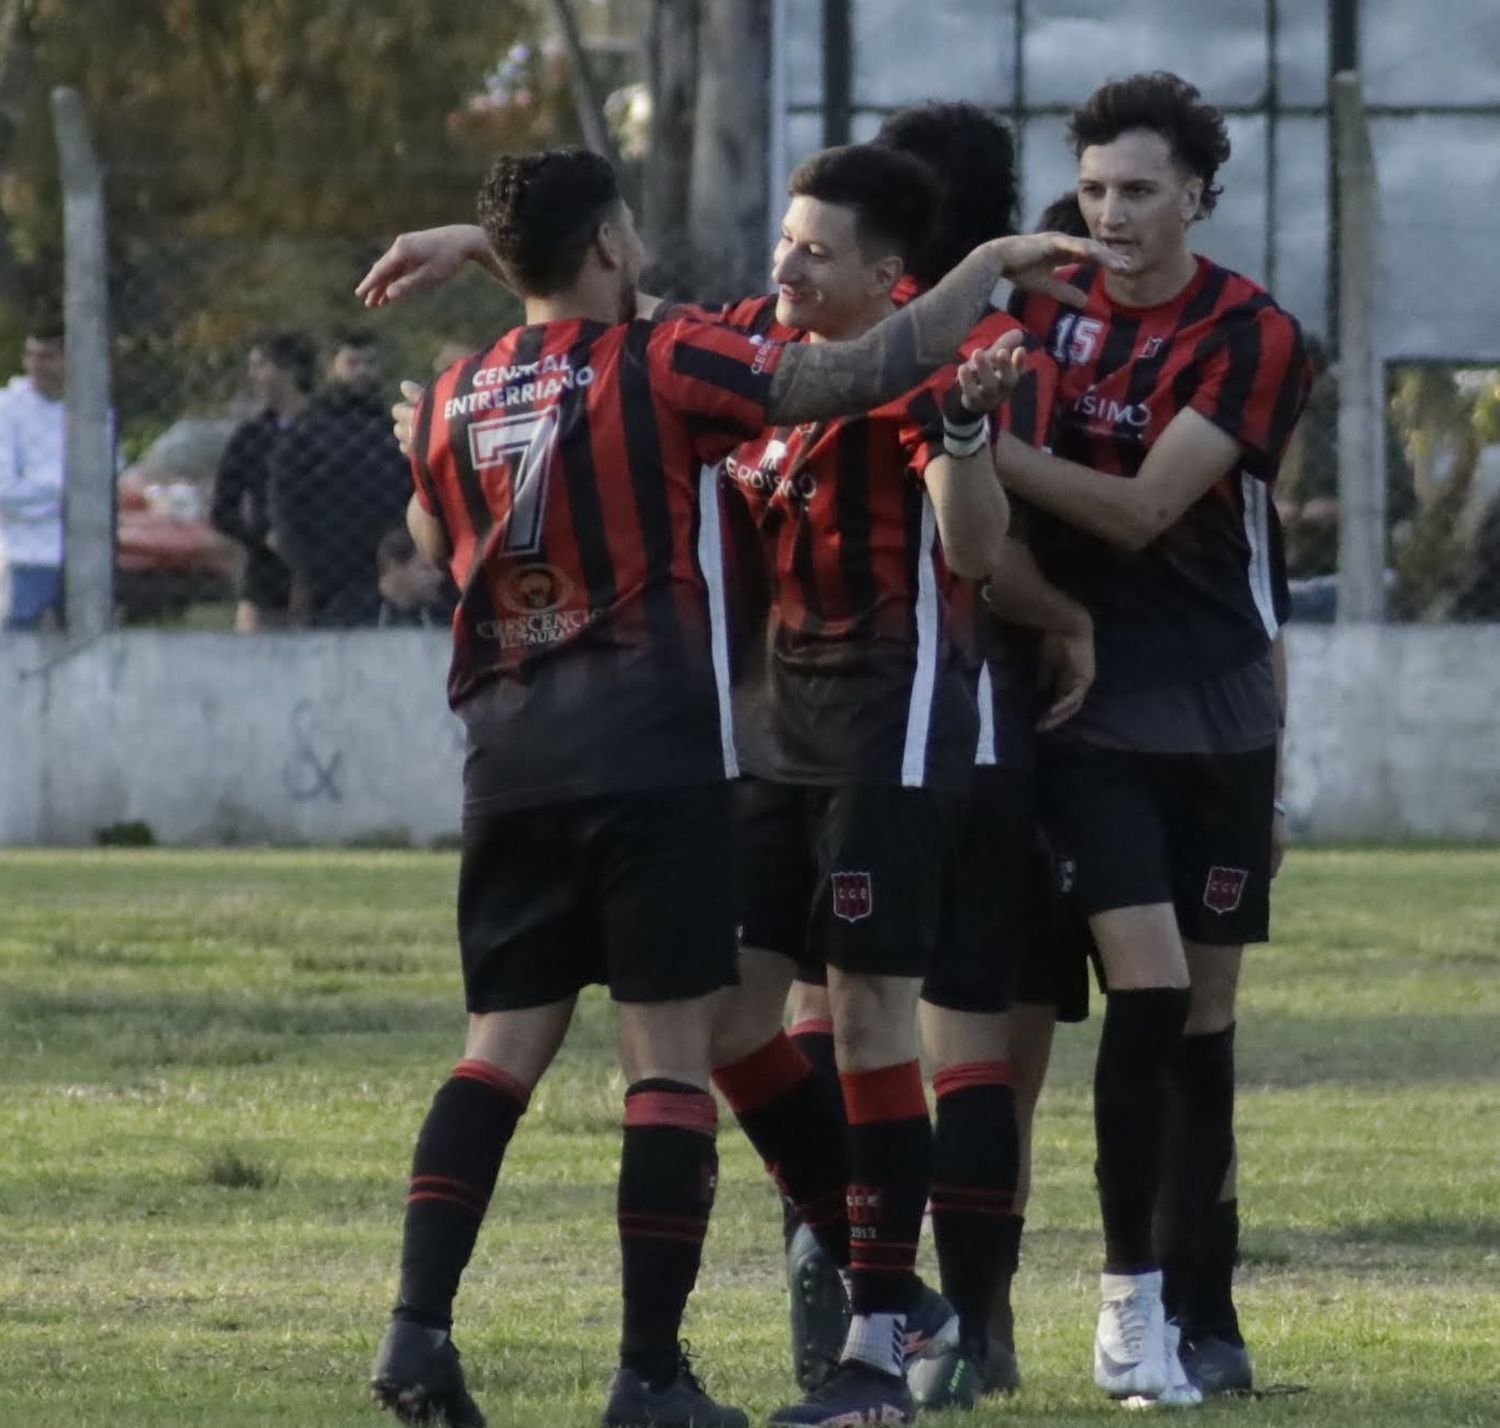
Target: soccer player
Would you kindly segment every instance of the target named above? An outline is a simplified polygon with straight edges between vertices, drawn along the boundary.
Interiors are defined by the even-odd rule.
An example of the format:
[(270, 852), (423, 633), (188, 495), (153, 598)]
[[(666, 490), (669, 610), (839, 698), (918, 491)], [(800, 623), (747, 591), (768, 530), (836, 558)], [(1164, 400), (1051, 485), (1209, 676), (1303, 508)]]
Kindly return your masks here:
[(1229, 143), (1222, 116), (1180, 77), (1159, 72), (1104, 84), (1072, 116), (1080, 204), (1092, 235), (1129, 260), (1125, 272), (1082, 267), (1072, 277), (1090, 293), (1083, 312), (1066, 311), (1044, 298), (1014, 300), (1013, 309), (1063, 367), (1052, 456), (1002, 436), (996, 457), (1010, 492), (1041, 512), (1035, 547), (1046, 574), (1088, 608), (1096, 631), (1099, 676), (1080, 714), (1048, 740), (1041, 789), (1045, 823), (1103, 958), (1108, 990), (1094, 1089), (1105, 1260), (1095, 1354), (1095, 1381), (1111, 1395), (1193, 1403), (1200, 1391), (1182, 1375), (1186, 1364), (1204, 1390), (1250, 1386), (1250, 1369), (1229, 1291), (1238, 1231), (1233, 1186), (1234, 1001), (1243, 945), (1267, 938), (1269, 885), (1282, 832), (1278, 800), (1283, 701), (1275, 638), (1287, 604), (1277, 521), (1269, 493), (1283, 449), (1305, 398), (1309, 374), (1299, 327), (1258, 285), (1190, 251), (1189, 227), (1212, 212)]
[[(416, 413), (409, 527), (424, 556), (447, 562), (460, 589), (448, 694), (468, 733), (459, 927), (469, 1025), (464, 1057), (435, 1098), (417, 1141), (406, 1213), (398, 1303), (372, 1372), (374, 1396), (404, 1420), (481, 1424), (450, 1336), (453, 1300), (518, 1119), (565, 1033), (579, 988), (605, 981), (619, 1006), (622, 1065), (628, 1078), (619, 1196), (624, 1308), (621, 1359), (604, 1413), (605, 1424), (740, 1428), (746, 1417), (705, 1395), (679, 1351), (678, 1327), (696, 1275), (716, 1172), (709, 1047), (720, 990), (735, 977), (728, 784), (736, 767), (727, 704), (721, 553), (713, 460), (769, 422), (811, 421), (878, 404), (906, 389), (954, 350), (1004, 275), (1068, 293), (1051, 279), (1052, 263), (1093, 247), (1061, 238), (993, 244), (969, 257), (940, 289), (851, 343), (786, 348), (694, 322), (633, 322), (643, 249), (608, 163), (575, 150), (501, 158), (481, 189), (480, 213), (498, 270), (524, 297), (527, 323), (444, 372)], [(378, 277), (364, 287), (377, 304), (388, 291)]]

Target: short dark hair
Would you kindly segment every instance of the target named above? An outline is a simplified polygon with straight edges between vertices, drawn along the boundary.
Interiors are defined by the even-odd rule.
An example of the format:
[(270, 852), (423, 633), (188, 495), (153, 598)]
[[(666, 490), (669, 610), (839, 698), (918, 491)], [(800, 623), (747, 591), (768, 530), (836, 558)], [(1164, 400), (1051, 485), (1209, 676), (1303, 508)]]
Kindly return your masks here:
[(379, 346), (379, 338), (372, 329), (356, 327), (343, 327), (335, 330), (332, 336), (332, 348), (334, 352), (345, 349), (353, 349), (364, 350)]
[(1110, 81), (1096, 90), (1071, 116), (1069, 134), (1077, 157), (1090, 146), (1110, 143), (1127, 131), (1145, 129), (1157, 133), (1168, 143), (1174, 162), (1203, 181), (1200, 216), (1210, 215), (1223, 188), (1213, 183), (1218, 170), (1230, 157), (1231, 146), (1222, 112), (1201, 100), (1200, 90), (1174, 73), (1158, 71)]
[(268, 332), (258, 337), (252, 344), (276, 368), (290, 375), (301, 392), (310, 392), (315, 384), (316, 364), (316, 349), (311, 339), (298, 331), (284, 330)]
[(1091, 237), (1088, 226), (1081, 209), (1076, 188), (1055, 197), (1043, 211), (1038, 221), (1036, 232), (1056, 232), (1083, 238)]
[(899, 255), (907, 266), (928, 239), (939, 198), (938, 183), (926, 164), (908, 154), (872, 143), (829, 148), (810, 157), (793, 172), (787, 188), (792, 197), (802, 196), (853, 209), (857, 239), (864, 253), (879, 247)]
[(622, 203), (618, 179), (609, 161), (590, 151), (572, 148), (500, 157), (486, 175), (478, 195), (478, 219), (502, 265), (522, 294), (545, 296), (567, 287), (576, 279), (600, 226)]
[(65, 340), (65, 326), (63, 320), (54, 312), (48, 311), (32, 316), (26, 326), (25, 337), (38, 342), (63, 344)]
[(938, 180), (940, 195), (936, 221), (928, 242), (907, 267), (924, 286), (936, 283), (972, 249), (985, 241), (1015, 232), (1018, 197), (1014, 142), (1008, 127), (980, 107), (967, 103), (931, 103), (901, 110), (884, 121), (874, 142), (913, 156), (926, 163)]

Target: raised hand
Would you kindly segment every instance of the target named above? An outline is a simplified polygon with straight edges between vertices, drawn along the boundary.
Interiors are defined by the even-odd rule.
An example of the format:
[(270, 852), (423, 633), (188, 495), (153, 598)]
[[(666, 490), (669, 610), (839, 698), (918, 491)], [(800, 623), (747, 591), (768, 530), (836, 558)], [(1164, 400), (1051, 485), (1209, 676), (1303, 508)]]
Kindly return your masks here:
[(962, 406), (970, 413), (987, 414), (994, 412), (1017, 386), (1026, 360), (1023, 334), (1018, 330), (1003, 334), (993, 345), (974, 353), (958, 367), (956, 377)]
[(1088, 299), (1083, 292), (1054, 276), (1056, 267), (1079, 262), (1093, 263), (1113, 271), (1127, 272), (1132, 264), (1129, 257), (1094, 240), (1058, 233), (1013, 235), (993, 241), (1003, 258), (1003, 277), (1015, 288), (1047, 296), (1071, 306), (1083, 307)]
[(496, 262), (482, 229), (474, 225), (450, 225), (401, 234), (372, 266), (354, 291), (367, 307), (379, 308), (423, 290), (437, 287), (457, 274), (469, 260), (479, 261), (499, 276)]

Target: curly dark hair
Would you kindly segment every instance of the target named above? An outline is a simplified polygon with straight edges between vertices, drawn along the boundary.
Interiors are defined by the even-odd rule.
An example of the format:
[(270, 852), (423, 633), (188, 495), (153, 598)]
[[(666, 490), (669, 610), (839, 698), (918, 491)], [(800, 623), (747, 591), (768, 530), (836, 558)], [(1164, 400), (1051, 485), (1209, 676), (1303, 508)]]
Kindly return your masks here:
[(617, 177), (609, 161), (591, 151), (571, 148), (500, 157), (486, 175), (478, 195), (478, 220), (508, 276), (523, 295), (547, 296), (569, 286), (576, 277), (601, 224), (616, 212), (622, 200)]
[(1175, 163), (1203, 181), (1199, 217), (1210, 216), (1223, 187), (1213, 183), (1218, 170), (1230, 157), (1231, 147), (1223, 114), (1218, 109), (1202, 101), (1199, 89), (1174, 73), (1158, 71), (1110, 81), (1099, 88), (1072, 114), (1068, 133), (1077, 157), (1088, 147), (1110, 143), (1126, 132), (1140, 128), (1156, 132), (1167, 142)]
[(804, 196), (853, 209), (858, 241), (866, 254), (878, 249), (899, 255), (906, 267), (928, 239), (938, 198), (937, 183), (926, 165), (911, 156), (875, 144), (858, 144), (827, 149), (815, 154), (796, 169), (787, 183), (790, 196)]
[(1018, 201), (1014, 140), (1006, 125), (973, 103), (932, 103), (904, 109), (885, 119), (874, 142), (922, 159), (938, 178), (940, 196), (936, 222), (930, 241), (908, 266), (914, 277), (927, 286), (937, 282), (979, 243), (1015, 232)]

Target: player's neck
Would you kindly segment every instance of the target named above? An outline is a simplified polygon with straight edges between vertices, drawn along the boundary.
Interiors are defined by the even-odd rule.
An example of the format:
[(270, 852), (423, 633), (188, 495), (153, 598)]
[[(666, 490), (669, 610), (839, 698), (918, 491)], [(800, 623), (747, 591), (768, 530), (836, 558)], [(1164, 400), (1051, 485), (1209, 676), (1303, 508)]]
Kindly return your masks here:
[(858, 338), (867, 332), (895, 310), (892, 302), (883, 298), (857, 317), (834, 328), (814, 330), (810, 329), (808, 340), (813, 343), (851, 341)]
[(1105, 276), (1105, 290), (1113, 301), (1127, 307), (1144, 308), (1158, 306), (1172, 301), (1192, 282), (1198, 271), (1196, 257), (1184, 246), (1147, 271), (1138, 274), (1109, 272)]
[[(617, 277), (585, 271), (570, 287), (545, 295), (524, 295), (524, 311), (527, 325), (569, 321), (582, 321), (613, 325), (627, 320), (622, 310), (622, 293)], [(632, 296), (630, 307), (633, 315), (634, 301)]]

